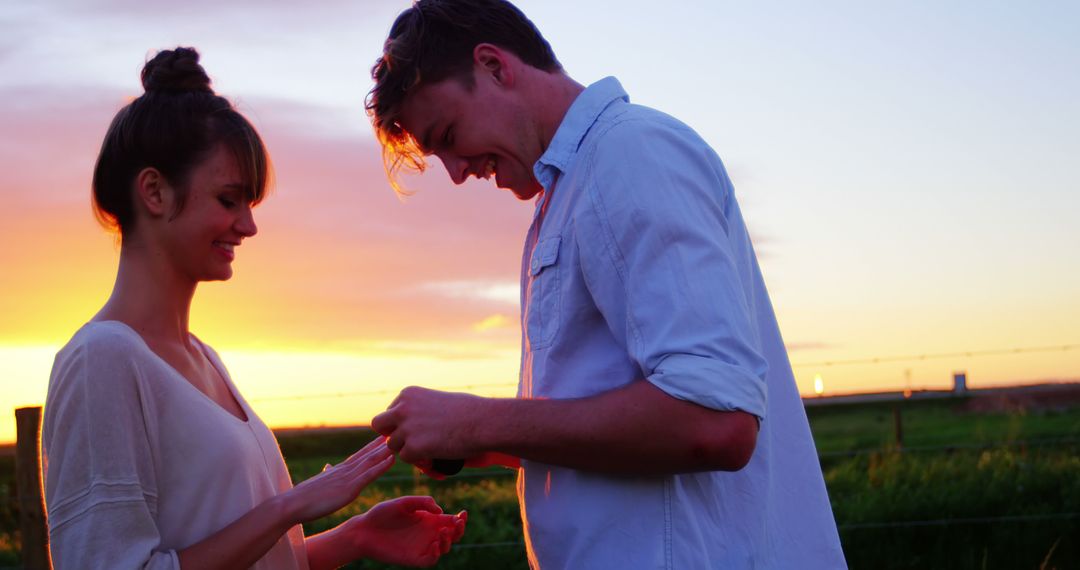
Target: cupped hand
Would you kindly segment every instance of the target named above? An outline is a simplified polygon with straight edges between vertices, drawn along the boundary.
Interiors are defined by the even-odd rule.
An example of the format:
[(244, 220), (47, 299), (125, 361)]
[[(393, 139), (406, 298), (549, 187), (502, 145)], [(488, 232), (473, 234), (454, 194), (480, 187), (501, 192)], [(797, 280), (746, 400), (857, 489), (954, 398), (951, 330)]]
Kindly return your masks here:
[(456, 515), (445, 515), (432, 497), (424, 496), (406, 496), (380, 503), (364, 514), (349, 520), (350, 532), (358, 542), (359, 549), (364, 557), (390, 564), (425, 567), (435, 564), (441, 555), (449, 551), (451, 544), (458, 541), (465, 531), (467, 513), (462, 511)]
[(282, 495), (292, 521), (298, 523), (310, 521), (335, 512), (355, 500), (362, 489), (376, 479), (393, 465), (394, 459), (392, 452), (387, 447), (385, 438), (378, 437), (363, 448), (337, 465), (327, 465), (323, 472), (302, 482)]

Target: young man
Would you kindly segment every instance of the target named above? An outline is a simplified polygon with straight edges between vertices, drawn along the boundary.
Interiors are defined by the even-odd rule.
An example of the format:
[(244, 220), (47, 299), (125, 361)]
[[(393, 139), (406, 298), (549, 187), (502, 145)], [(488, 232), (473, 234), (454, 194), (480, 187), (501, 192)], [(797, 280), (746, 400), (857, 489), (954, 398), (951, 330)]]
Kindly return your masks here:
[(845, 565), (813, 442), (773, 312), (733, 190), (718, 156), (689, 127), (657, 111), (632, 104), (614, 77), (583, 87), (564, 73), (546, 41), (520, 11), (502, 0), (420, 0), (398, 17), (373, 72), (376, 84), (367, 102), (391, 177), (402, 166), (424, 169), (424, 156), (438, 156), (456, 184), (471, 176), (491, 178), (523, 200), (537, 198), (534, 220), (527, 234), (521, 272), (523, 349), (519, 399), (494, 399), (408, 387), (373, 423), (401, 458), (431, 472), (433, 458), (469, 458), (470, 465), (520, 465), (518, 488), (531, 566), (545, 570), (595, 568), (837, 568)]

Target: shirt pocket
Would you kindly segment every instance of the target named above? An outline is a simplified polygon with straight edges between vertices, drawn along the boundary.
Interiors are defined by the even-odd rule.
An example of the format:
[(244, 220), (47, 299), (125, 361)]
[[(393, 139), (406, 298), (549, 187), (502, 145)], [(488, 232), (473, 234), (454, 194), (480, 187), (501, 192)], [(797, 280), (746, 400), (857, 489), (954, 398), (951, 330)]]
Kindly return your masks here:
[(533, 252), (529, 267), (530, 283), (527, 311), (527, 331), (530, 350), (540, 349), (552, 343), (558, 331), (561, 292), (558, 259), (562, 236), (554, 236), (540, 240)]

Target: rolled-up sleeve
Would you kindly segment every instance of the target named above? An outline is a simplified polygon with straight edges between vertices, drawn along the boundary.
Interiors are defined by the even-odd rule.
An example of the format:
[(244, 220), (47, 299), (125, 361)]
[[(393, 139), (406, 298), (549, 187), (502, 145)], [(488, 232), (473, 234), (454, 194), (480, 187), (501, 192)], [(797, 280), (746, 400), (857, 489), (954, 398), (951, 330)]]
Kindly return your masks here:
[(622, 341), (648, 381), (674, 397), (721, 411), (741, 410), (765, 419), (767, 363), (759, 351), (748, 295), (753, 294), (746, 277), (741, 275), (734, 251), (743, 232), (732, 238), (727, 217), (731, 186), (718, 157), (689, 129), (680, 125), (630, 119), (607, 128), (588, 160), (593, 171), (587, 191), (587, 205), (579, 209), (575, 222), (584, 276), (592, 297), (614, 335)]
[(55, 568), (134, 569), (180, 569), (176, 551), (161, 548), (161, 538), (155, 523), (157, 497), (152, 450), (148, 438), (146, 421), (130, 358), (115, 347), (84, 345), (66, 348), (57, 358), (53, 370), (43, 423), (43, 446), (51, 554)]

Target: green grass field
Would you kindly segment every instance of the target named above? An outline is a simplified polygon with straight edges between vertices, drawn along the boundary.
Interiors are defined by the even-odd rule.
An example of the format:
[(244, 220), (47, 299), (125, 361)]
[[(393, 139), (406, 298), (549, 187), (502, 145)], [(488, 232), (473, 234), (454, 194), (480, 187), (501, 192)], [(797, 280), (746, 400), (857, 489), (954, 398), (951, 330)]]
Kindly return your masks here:
[[(902, 401), (903, 450), (896, 449), (894, 404), (848, 404), (807, 408), (844, 548), (850, 568), (888, 569), (892, 568), (1059, 569), (1080, 567), (1080, 407), (1066, 407), (1053, 411), (1023, 410), (989, 413), (969, 413), (961, 400)], [(304, 526), (308, 533), (319, 532), (385, 498), (406, 494), (432, 494), (447, 511), (468, 510), (471, 514), (465, 539), (440, 563), (439, 568), (526, 568), (513, 474), (504, 470), (467, 471), (441, 483), (416, 474), (408, 465), (399, 464), (343, 511)], [(282, 436), (281, 446), (296, 482), (311, 476), (328, 463), (337, 462), (371, 438), (371, 431), (352, 430), (318, 434)], [(16, 517), (9, 506), (0, 510), (0, 567), (17, 565)], [(10, 496), (10, 465), (0, 460), (0, 496)], [(350, 568), (389, 568), (371, 563), (357, 563)]]

